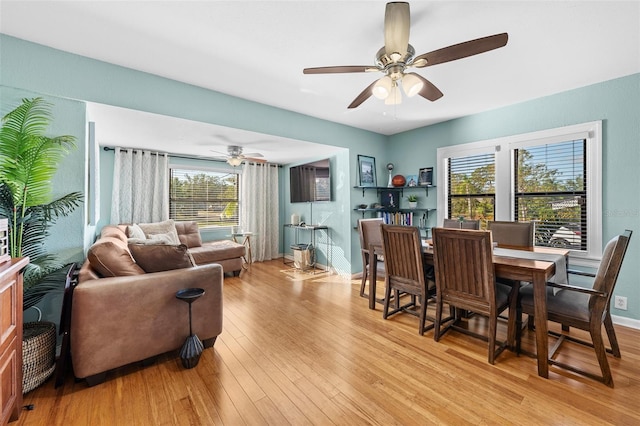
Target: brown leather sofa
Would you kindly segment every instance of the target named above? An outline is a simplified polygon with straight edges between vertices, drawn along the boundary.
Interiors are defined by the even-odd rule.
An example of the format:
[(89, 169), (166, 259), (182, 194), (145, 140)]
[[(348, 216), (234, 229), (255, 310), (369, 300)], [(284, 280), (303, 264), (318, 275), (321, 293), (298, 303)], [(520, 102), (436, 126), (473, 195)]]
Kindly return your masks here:
[(229, 241), (231, 250), (236, 250), (237, 260), (227, 258), (217, 250), (205, 251), (207, 243), (198, 245), (199, 238), (193, 234), (194, 224), (177, 224), (176, 229), (179, 233), (181, 245), (154, 244), (130, 246), (125, 225), (107, 226), (102, 229), (100, 238), (93, 244), (79, 273), (78, 282), (73, 294), (71, 325), (71, 356), (75, 377), (85, 379), (90, 386), (103, 382), (107, 371), (135, 362), (148, 360), (158, 355), (180, 348), (189, 334), (188, 304), (175, 298), (177, 291), (184, 288), (199, 287), (206, 293), (192, 304), (193, 331), (203, 342), (205, 348), (212, 347), (222, 330), (223, 263), (233, 268), (240, 262), (238, 246), (244, 251), (244, 246)]

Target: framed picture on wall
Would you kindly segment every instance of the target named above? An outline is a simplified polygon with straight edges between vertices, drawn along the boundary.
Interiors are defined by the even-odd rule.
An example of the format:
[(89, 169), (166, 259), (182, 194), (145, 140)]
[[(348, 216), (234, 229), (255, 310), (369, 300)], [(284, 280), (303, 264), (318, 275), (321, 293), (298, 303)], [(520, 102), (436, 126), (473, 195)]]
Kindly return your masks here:
[(362, 155), (358, 155), (358, 174), (359, 178), (358, 185), (362, 187), (376, 187), (377, 185), (376, 168), (375, 163), (375, 159), (376, 158)]
[(427, 167), (423, 168), (419, 169), (418, 181), (418, 185), (423, 186), (428, 186), (432, 185), (433, 179), (432, 180), (433, 174), (433, 167)]

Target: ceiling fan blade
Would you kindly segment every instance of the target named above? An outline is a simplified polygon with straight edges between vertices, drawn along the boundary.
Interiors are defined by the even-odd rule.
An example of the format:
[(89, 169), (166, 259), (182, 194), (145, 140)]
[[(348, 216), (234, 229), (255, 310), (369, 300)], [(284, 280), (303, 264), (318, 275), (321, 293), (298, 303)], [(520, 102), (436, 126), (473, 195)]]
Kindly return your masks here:
[(214, 153), (219, 154), (226, 157), (228, 156), (228, 153), (223, 152), (214, 150), (209, 150), (209, 151)]
[(366, 100), (372, 95), (372, 89), (377, 80), (373, 82), (362, 91), (352, 102), (348, 107), (350, 109), (356, 108)]
[(307, 68), (303, 69), (303, 74), (318, 74), (341, 73), (352, 73), (372, 71), (378, 71), (378, 69), (369, 65), (367, 66), (359, 65), (361, 66), (335, 66), (321, 67)]
[(460, 59), (482, 53), (505, 46), (508, 40), (508, 33), (501, 33), (456, 44), (427, 53), (418, 56), (414, 58), (414, 63), (422, 59), (426, 60), (426, 63), (422, 65), (419, 64), (415, 67), (423, 67), (435, 65)]
[(245, 153), (247, 154), (243, 154), (243, 156), (248, 158), (249, 157), (262, 157), (264, 156), (260, 153)]
[(443, 96), (443, 93), (434, 85), (428, 80), (420, 75), (416, 73), (408, 73), (415, 76), (419, 78), (423, 83), (423, 88), (417, 94), (431, 101), (435, 101)]
[(403, 2), (391, 2), (386, 4), (384, 26), (385, 51), (390, 58), (393, 53), (398, 53), (400, 59), (406, 54), (409, 41), (410, 25), (410, 12), (409, 3)]

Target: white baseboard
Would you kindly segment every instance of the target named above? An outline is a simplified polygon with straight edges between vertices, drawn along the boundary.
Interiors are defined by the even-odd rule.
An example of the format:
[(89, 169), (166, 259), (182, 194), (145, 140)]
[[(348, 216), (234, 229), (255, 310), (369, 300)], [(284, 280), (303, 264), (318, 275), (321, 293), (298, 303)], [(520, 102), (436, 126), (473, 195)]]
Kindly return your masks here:
[(640, 330), (640, 320), (624, 317), (613, 315), (612, 314), (612, 319), (614, 324), (616, 324)]

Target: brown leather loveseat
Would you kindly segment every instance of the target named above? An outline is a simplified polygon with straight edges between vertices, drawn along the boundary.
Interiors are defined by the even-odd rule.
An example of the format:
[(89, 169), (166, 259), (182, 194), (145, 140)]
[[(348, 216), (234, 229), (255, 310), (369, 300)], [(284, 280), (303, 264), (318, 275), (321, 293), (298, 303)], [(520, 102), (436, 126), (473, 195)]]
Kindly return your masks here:
[(163, 353), (179, 349), (189, 334), (188, 305), (175, 297), (177, 290), (197, 287), (205, 289), (205, 294), (193, 303), (193, 331), (203, 342), (205, 348), (212, 347), (222, 330), (222, 314), (223, 268), (220, 263), (226, 262), (227, 267), (235, 267), (244, 253), (244, 246), (229, 242), (229, 248), (236, 251), (232, 258), (225, 259), (221, 251), (197, 249), (204, 246), (193, 233), (195, 224), (178, 224), (168, 221), (179, 237), (181, 244), (156, 243), (159, 239), (150, 238), (139, 244), (129, 237), (127, 225), (106, 226), (102, 229), (100, 237), (92, 246), (81, 269), (73, 295), (71, 326), (71, 356), (75, 377), (85, 379), (90, 386), (103, 382), (107, 371), (131, 363), (150, 359)]

